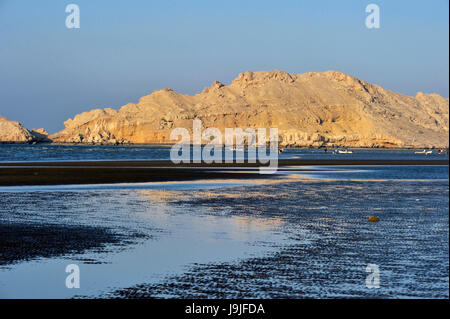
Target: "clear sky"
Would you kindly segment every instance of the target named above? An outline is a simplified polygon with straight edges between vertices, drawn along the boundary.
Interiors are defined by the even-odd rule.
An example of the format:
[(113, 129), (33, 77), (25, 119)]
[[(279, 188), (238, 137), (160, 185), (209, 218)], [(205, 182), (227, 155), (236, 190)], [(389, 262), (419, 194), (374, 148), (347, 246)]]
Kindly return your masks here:
[[(0, 0), (0, 115), (22, 122), (28, 129), (43, 127), (53, 133), (63, 128), (63, 122), (78, 113), (92, 109), (108, 107), (117, 108), (129, 102), (137, 102), (140, 97), (158, 89), (169, 87), (180, 93), (194, 94), (211, 85), (214, 79), (229, 84), (240, 72), (278, 69), (293, 73), (333, 70), (348, 73), (391, 90), (414, 96), (419, 91), (449, 96), (449, 0), (416, 1), (412, 0), (369, 1), (349, 0), (310, 0), (274, 1), (258, 0), (150, 1), (50, 0), (32, 1)], [(378, 4), (381, 10), (381, 24), (379, 29), (368, 29), (365, 25), (366, 14), (365, 7), (370, 3)], [(67, 29), (65, 7), (72, 2), (80, 7), (80, 29)]]

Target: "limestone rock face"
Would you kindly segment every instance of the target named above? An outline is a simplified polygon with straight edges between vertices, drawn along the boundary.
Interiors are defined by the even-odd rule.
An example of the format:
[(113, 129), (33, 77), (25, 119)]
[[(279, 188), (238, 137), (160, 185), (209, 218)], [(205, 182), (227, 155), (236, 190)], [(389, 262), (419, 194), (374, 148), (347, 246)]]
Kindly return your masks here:
[(393, 92), (343, 73), (332, 71), (318, 73), (292, 74), (281, 71), (243, 72), (229, 86), (215, 81), (212, 86), (193, 96), (179, 94), (170, 89), (159, 90), (141, 98), (137, 104), (129, 103), (118, 110), (110, 109), (97, 109), (77, 115), (65, 122), (65, 129), (49, 137), (55, 142), (110, 144), (127, 143), (175, 143), (169, 137), (173, 128), (182, 127), (192, 130), (192, 120), (201, 119), (204, 127), (215, 127), (224, 132), (225, 127), (256, 128), (278, 127), (281, 145), (301, 146), (394, 147), (448, 147), (449, 117), (449, 100), (438, 95), (418, 93), (416, 98)]
[(21, 123), (14, 121), (9, 120), (1, 115), (0, 118), (0, 143), (31, 143), (35, 141), (34, 136), (27, 129), (23, 127)]
[(49, 134), (45, 129), (41, 128), (39, 129), (34, 129), (30, 132), (33, 136), (35, 141), (39, 143), (47, 143), (52, 141), (49, 138)]

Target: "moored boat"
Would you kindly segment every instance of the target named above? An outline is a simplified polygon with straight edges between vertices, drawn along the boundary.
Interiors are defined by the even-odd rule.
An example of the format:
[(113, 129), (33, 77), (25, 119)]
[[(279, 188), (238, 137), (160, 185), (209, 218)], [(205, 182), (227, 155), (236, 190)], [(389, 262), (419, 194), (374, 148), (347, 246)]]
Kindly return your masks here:
[(349, 150), (338, 150), (338, 153), (341, 154), (353, 154), (353, 151)]

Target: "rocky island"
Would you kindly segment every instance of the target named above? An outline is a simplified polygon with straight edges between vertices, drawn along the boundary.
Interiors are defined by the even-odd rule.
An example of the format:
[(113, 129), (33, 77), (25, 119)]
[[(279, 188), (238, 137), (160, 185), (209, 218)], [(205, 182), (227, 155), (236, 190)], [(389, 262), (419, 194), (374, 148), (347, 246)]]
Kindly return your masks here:
[(0, 115), (0, 143), (29, 143), (50, 142), (50, 139), (48, 137), (49, 134), (43, 128), (39, 129), (34, 129), (30, 131), (27, 129), (19, 122), (10, 120)]
[[(212, 86), (193, 96), (176, 93), (171, 89), (158, 90), (140, 99), (138, 103), (130, 103), (117, 110), (111, 108), (97, 109), (77, 115), (64, 123), (65, 129), (48, 137), (54, 142), (62, 143), (116, 144), (129, 143), (171, 144), (170, 133), (174, 127), (192, 128), (193, 119), (200, 119), (205, 127), (214, 127), (222, 130), (226, 127), (254, 128), (263, 127), (278, 127), (281, 145), (297, 147), (388, 147), (392, 148), (411, 147), (429, 148), (434, 147), (449, 147), (449, 99), (436, 94), (419, 93), (413, 97), (390, 91), (347, 74), (333, 71), (292, 74), (278, 71), (242, 72), (229, 86), (215, 80)], [(35, 133), (28, 131), (16, 122), (6, 121), (0, 119), (0, 141), (27, 142), (36, 141)]]

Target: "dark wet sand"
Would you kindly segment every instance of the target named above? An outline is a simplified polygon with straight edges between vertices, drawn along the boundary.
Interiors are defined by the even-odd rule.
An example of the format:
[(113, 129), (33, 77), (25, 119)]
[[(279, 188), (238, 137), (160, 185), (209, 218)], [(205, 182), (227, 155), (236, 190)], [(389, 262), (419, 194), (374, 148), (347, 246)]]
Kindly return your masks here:
[(42, 257), (48, 258), (72, 253), (79, 254), (89, 249), (96, 249), (101, 250), (108, 244), (123, 245), (123, 236), (113, 233), (105, 228), (81, 225), (66, 225), (44, 224), (20, 223), (12, 223), (0, 220), (0, 266), (5, 266), (21, 261), (27, 261)]
[[(251, 257), (233, 262), (218, 262), (190, 265), (184, 274), (166, 276), (156, 283), (143, 283), (135, 286), (117, 290), (103, 297), (112, 298), (225, 298), (229, 299), (254, 298), (448, 298), (448, 182), (418, 182), (412, 181), (400, 183), (394, 181), (371, 183), (355, 181), (350, 182), (320, 181), (316, 180), (272, 185), (265, 184), (225, 189), (215, 189), (195, 192), (194, 196), (172, 199), (170, 205), (201, 207), (198, 211), (206, 215), (225, 212), (224, 207), (228, 208), (226, 214), (243, 217), (258, 217), (264, 220), (278, 220), (283, 233), (293, 239), (292, 244), (286, 245), (275, 244), (277, 251), (263, 256)], [(374, 263), (380, 266), (380, 289), (368, 289), (365, 284), (367, 263)], [(381, 218), (378, 223), (367, 222), (368, 216), (375, 214)], [(267, 200), (261, 200), (266, 194), (277, 194)]]
[[(34, 162), (0, 163), (0, 186), (50, 185), (85, 184), (118, 183), (153, 182), (176, 181), (186, 181), (210, 179), (225, 179), (266, 178), (271, 175), (254, 174), (261, 164), (249, 163), (222, 163), (206, 164), (202, 163), (176, 164), (169, 161), (79, 161), (75, 162)], [(448, 165), (448, 160), (413, 160), (409, 161), (397, 160), (282, 160), (277, 163), (280, 171), (286, 166), (309, 166), (364, 165)], [(238, 168), (249, 167), (255, 171), (226, 171), (221, 168)]]
[[(296, 240), (291, 246), (276, 246), (277, 253), (230, 262), (221, 262), (191, 265), (183, 274), (166, 277), (155, 283), (145, 283), (113, 291), (107, 298), (157, 298), (171, 296), (177, 298), (300, 298), (319, 297), (323, 298), (360, 297), (387, 298), (391, 297), (448, 298), (448, 182), (431, 182), (386, 182), (368, 183), (364, 182), (306, 181), (273, 185), (269, 184), (197, 191), (195, 196), (175, 197), (166, 199), (170, 205), (181, 207), (201, 207), (198, 212), (207, 215), (225, 212), (231, 216), (259, 217), (265, 220), (282, 220), (282, 232)], [(53, 224), (17, 221), (11, 224), (8, 210), (4, 210), (4, 220), (0, 222), (0, 267), (24, 260), (78, 253), (91, 249), (103, 250), (112, 245), (127, 246), (138, 234), (124, 235), (113, 229), (80, 225)], [(381, 289), (367, 290), (364, 285), (365, 267), (369, 262), (380, 264), (383, 270)], [(380, 223), (369, 223), (366, 218), (373, 213), (380, 217)], [(56, 163), (52, 169), (65, 169), (68, 163)], [(99, 169), (99, 162), (88, 162), (92, 170)], [(53, 212), (66, 218), (72, 215), (62, 215), (65, 210), (58, 208)], [(126, 162), (119, 167), (125, 171), (133, 166)], [(117, 169), (114, 162), (107, 162), (112, 172)], [(29, 198), (30, 205), (39, 207), (34, 198)], [(199, 171), (206, 175), (211, 170), (200, 167)], [(162, 172), (170, 168), (149, 167)], [(302, 225), (303, 232), (289, 225)], [(433, 165), (437, 162), (423, 161), (422, 165)], [(27, 162), (22, 169), (32, 169)], [(80, 171), (85, 163), (77, 163)], [(371, 165), (364, 162), (351, 165)], [(335, 162), (321, 165), (339, 165)], [(288, 165), (300, 165), (289, 161)], [(34, 163), (45, 166), (49, 163)], [(137, 161), (133, 165), (144, 165)], [(381, 166), (387, 162), (376, 162)], [(184, 169), (171, 167), (175, 171)], [(11, 196), (11, 202), (18, 201)]]

